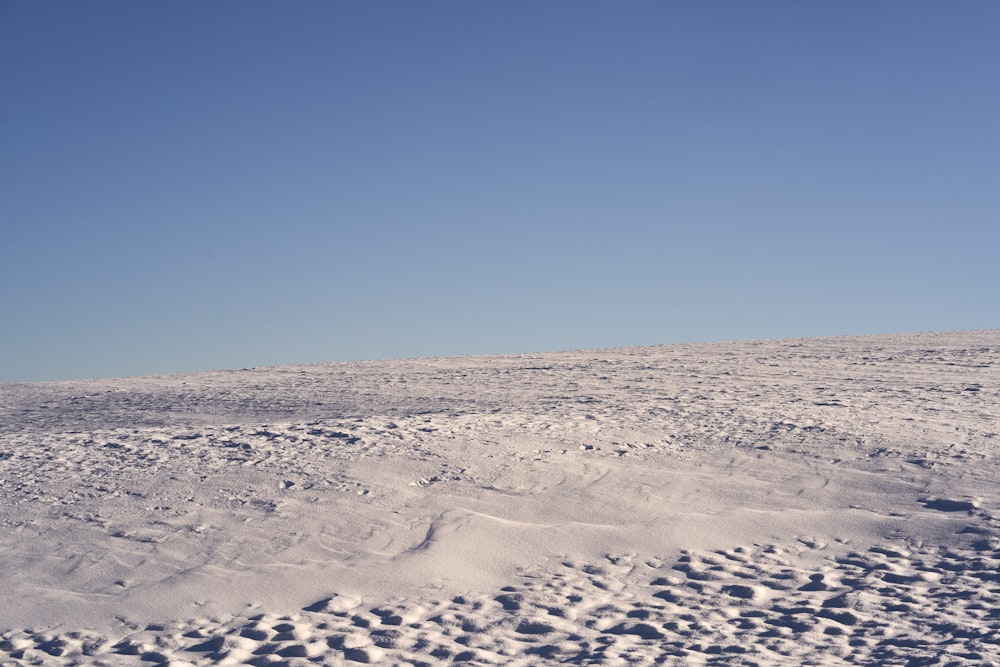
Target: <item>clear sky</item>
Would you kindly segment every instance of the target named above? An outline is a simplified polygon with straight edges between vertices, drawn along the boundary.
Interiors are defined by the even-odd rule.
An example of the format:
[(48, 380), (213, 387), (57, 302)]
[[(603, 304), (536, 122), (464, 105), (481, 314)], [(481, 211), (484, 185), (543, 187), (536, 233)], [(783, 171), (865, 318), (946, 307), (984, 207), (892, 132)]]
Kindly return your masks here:
[(0, 381), (105, 377), (320, 361), (523, 352), (697, 341), (1000, 327), (1000, 3), (989, 1), (718, 2), (508, 1), (498, 2), (0, 1)]

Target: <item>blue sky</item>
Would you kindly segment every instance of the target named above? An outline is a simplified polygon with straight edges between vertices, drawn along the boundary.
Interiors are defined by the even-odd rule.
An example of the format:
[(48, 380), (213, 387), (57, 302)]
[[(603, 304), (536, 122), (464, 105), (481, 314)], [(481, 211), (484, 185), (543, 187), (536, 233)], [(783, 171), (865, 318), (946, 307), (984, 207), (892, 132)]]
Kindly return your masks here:
[(1000, 4), (993, 2), (381, 2), (239, 2), (0, 2), (0, 382), (105, 377), (320, 361), (522, 352), (697, 341), (1000, 327), (1000, 77)]

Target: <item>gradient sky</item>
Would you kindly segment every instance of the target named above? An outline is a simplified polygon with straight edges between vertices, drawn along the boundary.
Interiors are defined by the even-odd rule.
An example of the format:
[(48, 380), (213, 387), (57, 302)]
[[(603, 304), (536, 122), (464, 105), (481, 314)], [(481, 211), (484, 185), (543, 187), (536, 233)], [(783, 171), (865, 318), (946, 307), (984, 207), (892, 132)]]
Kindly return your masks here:
[(119, 376), (320, 361), (523, 352), (697, 341), (1000, 327), (1000, 2), (600, 2), (572, 1), (172, 2), (0, 2), (0, 382)]

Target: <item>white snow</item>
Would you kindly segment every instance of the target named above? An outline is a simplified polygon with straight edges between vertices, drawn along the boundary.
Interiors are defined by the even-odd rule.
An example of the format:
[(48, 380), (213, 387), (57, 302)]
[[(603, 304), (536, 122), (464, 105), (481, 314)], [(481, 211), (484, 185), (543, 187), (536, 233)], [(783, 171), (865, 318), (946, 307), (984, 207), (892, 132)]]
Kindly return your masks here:
[(1000, 664), (1000, 434), (1000, 330), (701, 344), (509, 356), (308, 365), (127, 379), (0, 385), (0, 665), (177, 665), (504, 664), (707, 664), (711, 665)]

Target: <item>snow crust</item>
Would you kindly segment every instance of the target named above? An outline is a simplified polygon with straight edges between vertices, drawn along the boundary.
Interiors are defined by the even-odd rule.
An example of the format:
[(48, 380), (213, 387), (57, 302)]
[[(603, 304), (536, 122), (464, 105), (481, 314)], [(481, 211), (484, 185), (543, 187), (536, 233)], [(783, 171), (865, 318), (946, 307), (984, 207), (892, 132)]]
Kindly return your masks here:
[(523, 355), (306, 365), (126, 379), (0, 385), (0, 665), (92, 665), (589, 664), (830, 665), (863, 664), (1000, 665), (1000, 434), (1000, 330), (720, 343)]

